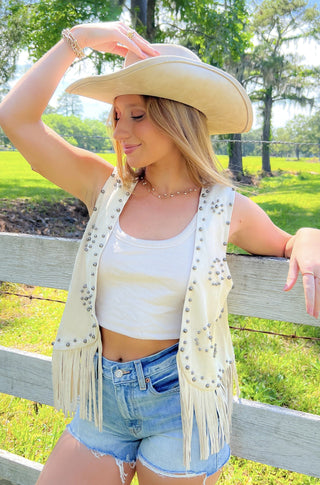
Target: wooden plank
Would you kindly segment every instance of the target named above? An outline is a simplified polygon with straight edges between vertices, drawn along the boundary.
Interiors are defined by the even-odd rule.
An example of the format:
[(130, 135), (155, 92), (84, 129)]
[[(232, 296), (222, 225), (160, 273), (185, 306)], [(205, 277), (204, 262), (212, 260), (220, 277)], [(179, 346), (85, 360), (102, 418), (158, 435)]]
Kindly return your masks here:
[(43, 467), (43, 465), (26, 459), (22, 457), (8, 452), (0, 449), (0, 484), (1, 480), (5, 480), (14, 485), (34, 485)]
[[(229, 303), (229, 309), (231, 313), (319, 326), (320, 321), (308, 316), (305, 310), (303, 290), (300, 278), (295, 288), (286, 294), (282, 289), (285, 283), (288, 269), (288, 261), (282, 258), (261, 257), (238, 255), (228, 255), (228, 262), (234, 282), (234, 289), (230, 292)], [(0, 233), (0, 281), (7, 281), (63, 289), (68, 289), (75, 257), (79, 244), (78, 240), (45, 237), (6, 233)]]
[(282, 291), (286, 281), (289, 265), (289, 261), (283, 258), (259, 257), (255, 256), (228, 254), (228, 263), (234, 283), (234, 288), (231, 292), (228, 302), (229, 308), (229, 312), (238, 315), (246, 315), (275, 320), (279, 320), (315, 326), (320, 326), (320, 320), (312, 317), (307, 314), (305, 308), (304, 294), (301, 275), (300, 275), (294, 288), (288, 292)]
[(67, 239), (8, 233), (0, 233), (0, 281), (6, 281), (16, 283), (22, 283), (30, 285), (62, 289), (68, 289), (73, 267), (74, 261), (79, 244), (79, 240)]
[(320, 416), (310, 414), (242, 399), (239, 403), (235, 401), (234, 406), (232, 425), (232, 435), (231, 450), (233, 455), (257, 462), (320, 478)]
[(53, 405), (53, 396), (51, 372), (51, 358), (38, 354), (7, 348), (0, 345), (0, 392), (45, 404)]
[[(320, 478), (320, 416), (313, 415), (279, 407), (245, 400), (234, 403), (232, 444), (232, 453), (236, 456)], [(52, 405), (52, 386), (51, 379), (50, 358), (0, 347), (0, 392), (7, 392), (8, 386), (11, 394), (21, 397), (26, 397), (30, 400)], [(14, 367), (22, 371), (21, 376), (17, 373), (9, 370), (9, 367)], [(2, 366), (7, 359), (9, 363), (6, 370), (2, 371)], [(6, 377), (7, 372), (11, 372), (11, 377)], [(27, 385), (22, 383), (27, 378)], [(41, 392), (41, 386), (46, 388)]]

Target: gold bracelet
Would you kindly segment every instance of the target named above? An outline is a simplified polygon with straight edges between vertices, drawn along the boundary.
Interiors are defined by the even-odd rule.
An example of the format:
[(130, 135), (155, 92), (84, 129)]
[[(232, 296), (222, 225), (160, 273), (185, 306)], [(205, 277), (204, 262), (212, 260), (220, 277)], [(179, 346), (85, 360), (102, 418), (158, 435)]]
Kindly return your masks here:
[(80, 47), (77, 40), (76, 39), (73, 35), (70, 29), (64, 29), (62, 32), (62, 38), (66, 40), (68, 44), (71, 48), (74, 53), (79, 59), (83, 59), (85, 57), (85, 53), (84, 52)]

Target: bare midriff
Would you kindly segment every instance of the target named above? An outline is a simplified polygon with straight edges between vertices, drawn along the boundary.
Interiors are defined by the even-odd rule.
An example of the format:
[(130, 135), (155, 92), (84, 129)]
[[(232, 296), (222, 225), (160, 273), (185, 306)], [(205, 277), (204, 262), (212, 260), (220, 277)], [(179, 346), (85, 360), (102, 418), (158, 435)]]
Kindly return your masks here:
[(178, 342), (178, 339), (162, 340), (149, 340), (137, 339), (120, 334), (101, 327), (100, 326), (103, 350), (102, 352), (104, 357), (109, 360), (119, 362), (125, 362), (142, 358), (159, 352), (173, 345)]

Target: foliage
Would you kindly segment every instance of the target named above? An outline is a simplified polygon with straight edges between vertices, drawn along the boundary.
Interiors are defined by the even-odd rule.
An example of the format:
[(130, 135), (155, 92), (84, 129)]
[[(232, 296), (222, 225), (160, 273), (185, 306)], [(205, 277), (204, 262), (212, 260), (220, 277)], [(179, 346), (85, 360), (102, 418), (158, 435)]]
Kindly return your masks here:
[(25, 13), (22, 13), (19, 8), (20, 0), (0, 0), (0, 36), (1, 40), (0, 59), (0, 85), (8, 81), (14, 72), (21, 42), (23, 37), (26, 17)]
[[(74, 115), (65, 116), (62, 114), (57, 113), (56, 109), (50, 107), (43, 116), (43, 121), (51, 128), (70, 143), (75, 146), (86, 149), (93, 152), (104, 152), (112, 150), (112, 144), (111, 140), (107, 134), (107, 130), (106, 123), (98, 120), (86, 119), (83, 120)], [(10, 149), (14, 148), (2, 129), (0, 127), (0, 148)], [(61, 105), (59, 109), (65, 112), (72, 112), (72, 106)]]
[(309, 116), (297, 115), (291, 120), (287, 122), (285, 126), (276, 130), (274, 139), (290, 142), (295, 142), (291, 147), (285, 146), (279, 147), (277, 151), (278, 155), (281, 156), (286, 153), (292, 156), (295, 155), (296, 159), (299, 160), (301, 155), (320, 159), (320, 116), (319, 112), (315, 112), (314, 114)]
[[(77, 24), (97, 21), (104, 22), (102, 21), (116, 20), (120, 16), (123, 2), (116, 0), (80, 0), (74, 1), (66, 0), (37, 0), (33, 2), (19, 1), (20, 6), (19, 11), (28, 17), (24, 39), (24, 46), (28, 49), (29, 53), (34, 59), (38, 59), (60, 40), (62, 30)], [(92, 59), (98, 73), (100, 73), (105, 60), (114, 60), (115, 56), (96, 52), (92, 52), (87, 56)]]
[[(250, 38), (250, 32), (245, 27), (247, 19), (245, 0), (231, 0), (225, 1), (223, 6), (218, 0), (196, 0), (192, 2), (185, 0), (131, 0), (130, 7), (131, 21), (137, 30), (144, 35), (151, 41), (161, 41), (175, 39), (195, 50), (204, 61), (221, 67), (226, 65), (226, 58), (234, 62), (239, 62), (242, 54), (249, 44)], [(38, 0), (32, 3), (20, 2), (22, 11), (27, 13), (29, 18), (24, 42), (33, 58), (38, 59), (60, 39), (62, 29), (83, 22), (115, 20), (119, 18), (121, 13), (128, 8), (123, 0), (79, 0), (75, 2), (59, 0)], [(98, 71), (101, 71), (101, 66), (97, 58), (98, 53), (93, 53), (88, 56), (95, 60)], [(144, 25), (140, 17), (146, 22)]]
[(4, 149), (10, 149), (12, 146), (10, 141), (8, 137), (6, 136), (1, 127), (0, 128), (0, 149), (6, 148)]
[(81, 101), (80, 97), (66, 92), (63, 92), (58, 99), (58, 107), (56, 112), (63, 115), (67, 117), (68, 116), (73, 115), (79, 117), (82, 115), (83, 111), (82, 101)]
[(167, 25), (166, 36), (178, 39), (180, 43), (196, 51), (203, 61), (221, 68), (233, 63), (239, 63), (243, 54), (250, 45), (250, 33), (247, 28), (247, 12), (244, 0), (229, 0), (223, 3), (213, 0), (195, 0), (191, 2), (187, 0), (163, 0), (163, 5), (171, 12), (171, 18)]
[(69, 116), (65, 116), (58, 114), (48, 114), (43, 116), (43, 121), (51, 128), (72, 144), (81, 148), (96, 152), (102, 152), (110, 150), (112, 148), (112, 144), (106, 132), (106, 125), (100, 121), (87, 119), (83, 120), (73, 115)]

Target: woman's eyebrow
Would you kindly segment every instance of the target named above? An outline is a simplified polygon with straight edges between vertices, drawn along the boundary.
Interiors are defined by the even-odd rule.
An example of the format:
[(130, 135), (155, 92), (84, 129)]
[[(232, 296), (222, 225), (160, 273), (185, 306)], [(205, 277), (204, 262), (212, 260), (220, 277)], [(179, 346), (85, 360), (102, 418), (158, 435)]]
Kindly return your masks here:
[[(145, 109), (145, 107), (144, 106), (133, 103), (134, 104), (129, 104), (125, 106), (130, 109), (134, 108)], [(118, 107), (115, 103), (114, 105), (114, 109), (119, 109), (119, 105)]]

